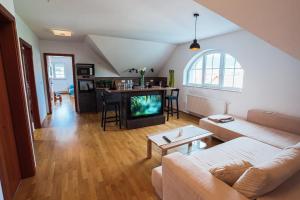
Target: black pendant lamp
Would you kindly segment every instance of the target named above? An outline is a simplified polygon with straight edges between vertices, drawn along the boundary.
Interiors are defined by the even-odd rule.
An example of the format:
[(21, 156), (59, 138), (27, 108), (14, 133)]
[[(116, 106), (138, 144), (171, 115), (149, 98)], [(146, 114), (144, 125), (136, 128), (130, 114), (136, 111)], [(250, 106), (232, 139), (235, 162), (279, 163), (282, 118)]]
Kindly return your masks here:
[(199, 14), (197, 13), (194, 14), (195, 20), (195, 39), (194, 39), (192, 44), (190, 45), (190, 49), (194, 51), (198, 50), (200, 49), (200, 45), (197, 41), (197, 19), (199, 16)]

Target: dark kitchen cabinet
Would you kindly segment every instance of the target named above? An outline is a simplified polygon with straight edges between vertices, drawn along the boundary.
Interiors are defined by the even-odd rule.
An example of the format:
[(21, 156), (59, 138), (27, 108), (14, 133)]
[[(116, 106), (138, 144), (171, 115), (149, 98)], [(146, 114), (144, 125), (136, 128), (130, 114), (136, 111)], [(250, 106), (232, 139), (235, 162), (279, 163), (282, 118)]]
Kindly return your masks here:
[(79, 93), (79, 107), (80, 113), (89, 112), (97, 112), (96, 94), (96, 93), (97, 92), (91, 92), (87, 93)]

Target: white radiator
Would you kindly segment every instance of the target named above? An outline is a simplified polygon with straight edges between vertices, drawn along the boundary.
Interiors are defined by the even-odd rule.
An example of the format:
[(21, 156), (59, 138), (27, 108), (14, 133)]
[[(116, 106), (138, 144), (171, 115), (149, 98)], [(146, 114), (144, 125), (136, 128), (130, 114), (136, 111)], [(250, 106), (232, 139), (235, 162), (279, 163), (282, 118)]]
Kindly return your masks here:
[(225, 101), (211, 98), (201, 97), (202, 96), (187, 95), (187, 109), (189, 112), (203, 116), (207, 116), (217, 114), (225, 114), (227, 111), (227, 106)]

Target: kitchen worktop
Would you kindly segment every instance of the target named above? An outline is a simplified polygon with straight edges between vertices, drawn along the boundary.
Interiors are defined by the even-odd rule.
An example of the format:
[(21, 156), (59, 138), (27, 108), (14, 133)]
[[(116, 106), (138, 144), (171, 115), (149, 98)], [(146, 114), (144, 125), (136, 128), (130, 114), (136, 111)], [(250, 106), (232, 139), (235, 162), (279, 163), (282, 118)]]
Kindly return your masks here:
[(115, 89), (117, 90), (105, 89), (105, 90), (110, 93), (124, 93), (139, 92), (155, 91), (163, 91), (175, 89), (177, 88), (169, 87), (161, 87), (157, 86), (157, 87), (146, 88), (142, 88), (126, 89)]

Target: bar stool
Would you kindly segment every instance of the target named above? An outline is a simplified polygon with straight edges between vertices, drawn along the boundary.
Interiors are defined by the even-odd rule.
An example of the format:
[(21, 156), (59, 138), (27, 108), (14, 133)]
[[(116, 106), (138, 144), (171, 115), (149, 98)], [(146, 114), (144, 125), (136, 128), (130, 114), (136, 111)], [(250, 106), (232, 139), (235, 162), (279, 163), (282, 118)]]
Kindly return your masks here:
[[(179, 119), (179, 108), (178, 104), (179, 94), (179, 89), (172, 89), (170, 95), (166, 95), (165, 98), (165, 99), (167, 103), (167, 120), (169, 120), (169, 114), (171, 113), (172, 117), (175, 112), (177, 115), (177, 119)], [(173, 106), (173, 101), (176, 101), (176, 111), (174, 111)]]
[[(120, 101), (110, 100), (113, 99), (108, 97), (112, 97), (115, 95), (111, 95), (104, 91), (101, 96), (102, 96), (102, 110), (101, 127), (103, 127), (104, 132), (106, 129), (106, 123), (116, 122), (114, 123), (118, 124), (119, 122), (119, 127), (121, 130), (121, 119), (120, 112), (121, 108)], [(107, 116), (107, 112), (111, 111), (112, 110), (115, 112), (114, 116)]]

